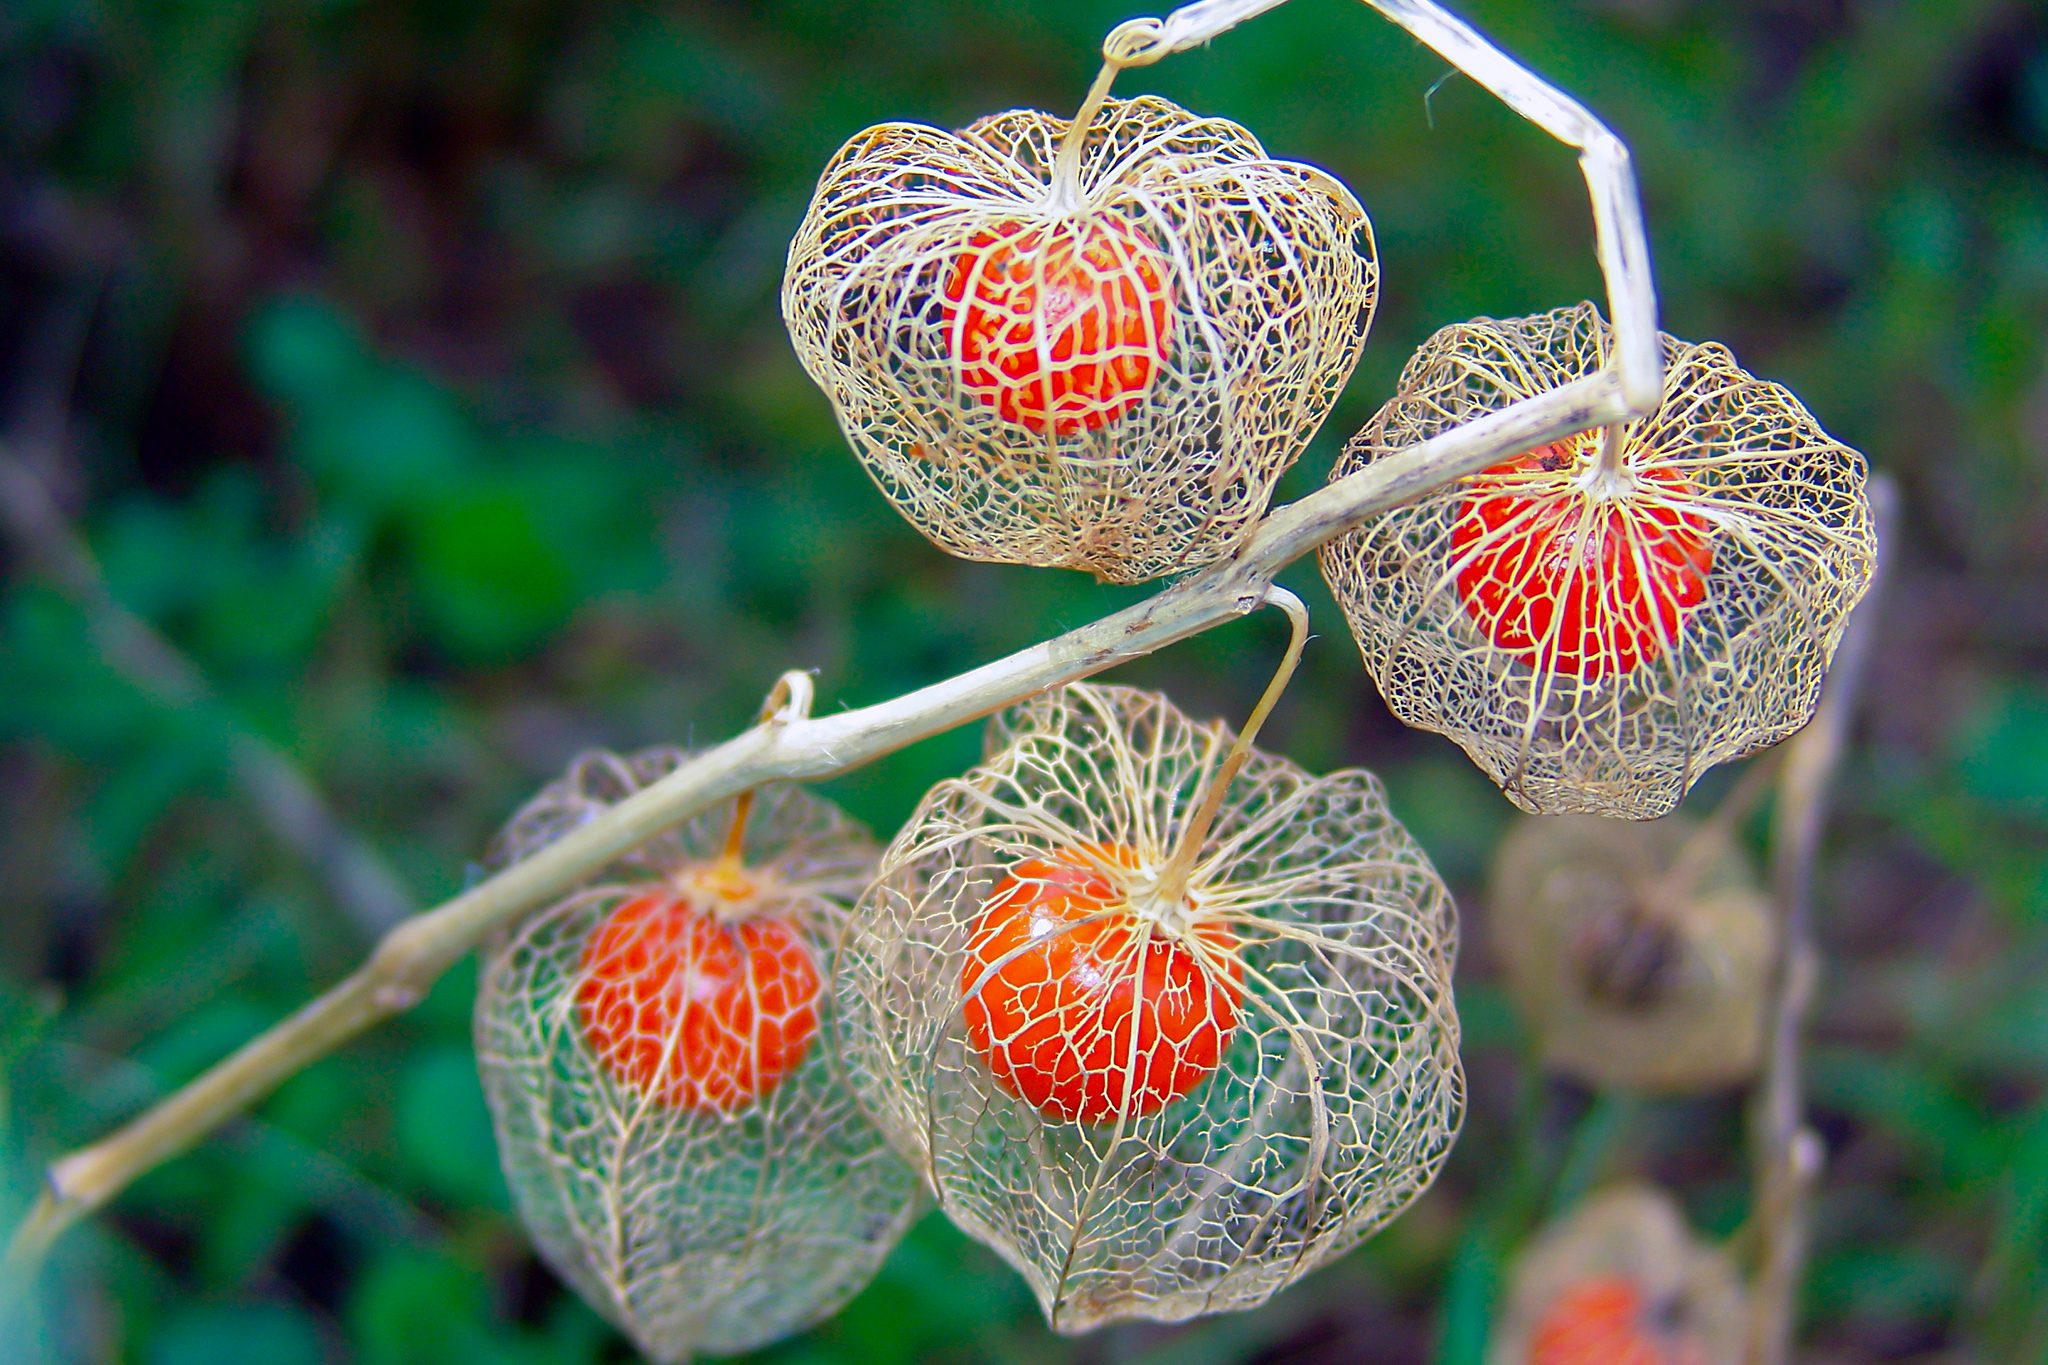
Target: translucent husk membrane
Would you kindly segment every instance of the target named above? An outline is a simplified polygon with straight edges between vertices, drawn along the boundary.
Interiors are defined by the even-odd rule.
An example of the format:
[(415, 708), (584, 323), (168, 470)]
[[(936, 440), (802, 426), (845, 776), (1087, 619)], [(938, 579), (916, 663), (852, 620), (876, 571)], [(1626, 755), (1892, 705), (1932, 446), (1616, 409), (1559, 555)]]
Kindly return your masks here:
[[(1486, 472), (1382, 516), (1324, 547), (1321, 565), (1387, 704), (1407, 724), (1450, 736), (1526, 811), (1650, 818), (1671, 810), (1705, 768), (1779, 741), (1808, 718), (1848, 613), (1869, 583), (1875, 551), (1862, 456), (1827, 437), (1788, 390), (1747, 375), (1722, 345), (1664, 339), (1666, 383), (1658, 410), (1620, 428), (1617, 468), (1605, 473), (1606, 429), (1536, 451), (1512, 473)], [(1475, 321), (1438, 331), (1406, 365), (1395, 395), (1349, 445), (1332, 476), (1338, 478), (1394, 451), (1600, 369), (1611, 331), (1589, 303), (1529, 318)], [(1546, 577), (1576, 563), (1576, 577)]]
[(782, 302), (799, 359), (830, 400), (853, 447), (889, 500), (940, 547), (962, 558), (1085, 569), (1108, 581), (1138, 582), (1223, 557), (1257, 524), (1278, 479), (1322, 422), (1362, 348), (1378, 286), (1371, 231), (1362, 209), (1344, 185), (1316, 168), (1271, 159), (1246, 129), (1151, 97), (1108, 101), (1086, 131), (1076, 185), (1055, 187), (1054, 160), (1068, 121), (1028, 109), (989, 116), (959, 132), (886, 123), (854, 136), (828, 166), (791, 248)]
[(1504, 840), (1496, 856), (1488, 899), (1490, 935), (1511, 992), (1535, 1032), (1546, 1064), (1593, 1086), (1645, 1091), (1701, 1090), (1734, 1084), (1752, 1075), (1760, 1057), (1774, 935), (1772, 911), (1745, 856), (1718, 827), (1674, 818), (1643, 824), (1569, 817), (1524, 819)]
[[(506, 1175), (523, 1220), (544, 1257), (593, 1306), (658, 1361), (752, 1349), (828, 1317), (867, 1283), (907, 1226), (916, 1207), (916, 1178), (891, 1152), (847, 1091), (829, 1044), (832, 951), (848, 905), (869, 880), (877, 853), (866, 833), (827, 803), (788, 786), (757, 791), (741, 845), (751, 896), (724, 912), (779, 920), (796, 934), (826, 985), (817, 1007), (825, 1016), (799, 1064), (744, 1105), (678, 1104), (672, 1075), (691, 1039), (664, 1037), (660, 1079), (640, 1084), (595, 1050), (578, 992), (591, 968), (587, 947), (613, 910), (653, 891), (686, 885), (715, 865), (735, 817), (732, 803), (704, 813), (624, 856), (589, 885), (496, 938), (485, 948), (475, 1019), (477, 1053)], [(514, 818), (492, 847), (494, 865), (516, 862), (678, 766), (686, 752), (662, 747), (626, 757), (601, 752), (585, 756)]]
[(1616, 1361), (1686, 1365), (1738, 1365), (1743, 1359), (1746, 1296), (1727, 1255), (1696, 1240), (1674, 1200), (1658, 1189), (1630, 1184), (1599, 1193), (1544, 1231), (1521, 1252), (1512, 1271), (1505, 1308), (1495, 1325), (1488, 1365), (1580, 1365)]
[[(1379, 781), (1358, 769), (1315, 778), (1284, 759), (1253, 751), (1202, 847), (1181, 900), (1154, 899), (1149, 892), (1233, 735), (1222, 723), (1194, 724), (1156, 693), (1077, 684), (1022, 704), (992, 722), (984, 765), (933, 790), (891, 846), (842, 946), (839, 981), (845, 1062), (889, 1137), (927, 1176), (947, 1214), (1023, 1273), (1055, 1328), (1075, 1333), (1121, 1317), (1169, 1320), (1250, 1307), (1383, 1226), (1427, 1186), (1446, 1155), (1462, 1115), (1463, 1084), (1450, 982), (1455, 943), (1454, 907), (1427, 857), (1389, 813)], [(1225, 1042), (1218, 1064), (1171, 1100), (1070, 1122), (1001, 1085), (965, 1022), (1004, 962), (970, 963), (985, 906), (1020, 865), (1055, 863), (1085, 848), (1115, 852), (1087, 860), (1154, 936), (1190, 948), (1201, 978), (1175, 986), (1179, 1002), (1207, 1001), (1213, 1015), (1194, 1035)], [(1153, 1052), (1148, 1075), (1165, 1076), (1167, 1058)], [(1114, 1035), (1126, 1057), (1135, 1029)], [(1059, 1040), (1082, 1054), (1090, 1039)]]

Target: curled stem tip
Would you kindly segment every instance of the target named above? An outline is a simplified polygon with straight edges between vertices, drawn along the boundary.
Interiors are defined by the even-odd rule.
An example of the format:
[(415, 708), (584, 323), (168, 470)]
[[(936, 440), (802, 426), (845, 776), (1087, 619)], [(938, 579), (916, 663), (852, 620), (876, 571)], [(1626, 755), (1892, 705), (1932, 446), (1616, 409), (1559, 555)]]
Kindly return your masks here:
[(1105, 63), (1120, 68), (1154, 64), (1169, 53), (1164, 40), (1164, 25), (1157, 18), (1137, 17), (1119, 24), (1103, 39), (1102, 50)]
[(779, 676), (763, 703), (757, 718), (757, 724), (782, 723), (810, 718), (816, 688), (811, 675), (807, 670), (788, 670)]

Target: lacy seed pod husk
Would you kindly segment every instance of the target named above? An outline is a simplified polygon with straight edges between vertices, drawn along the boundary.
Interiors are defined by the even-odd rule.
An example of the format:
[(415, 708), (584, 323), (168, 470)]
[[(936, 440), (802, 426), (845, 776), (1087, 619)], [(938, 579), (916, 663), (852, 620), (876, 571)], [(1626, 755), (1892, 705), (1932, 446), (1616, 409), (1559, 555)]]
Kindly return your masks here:
[(1744, 1359), (1745, 1294), (1727, 1255), (1696, 1240), (1671, 1196), (1648, 1186), (1626, 1185), (1595, 1194), (1566, 1218), (1545, 1229), (1516, 1259), (1504, 1311), (1496, 1323), (1488, 1356), (1489, 1365), (1591, 1365), (1595, 1362), (1638, 1362), (1642, 1365), (1737, 1365)]
[[(1641, 421), (1582, 434), (1519, 455), (1372, 521), (1324, 547), (1321, 564), (1384, 699), (1404, 723), (1452, 737), (1525, 811), (1646, 818), (1669, 812), (1706, 768), (1777, 742), (1807, 720), (1850, 611), (1869, 583), (1876, 555), (1863, 457), (1827, 436), (1788, 390), (1747, 375), (1723, 346), (1663, 337), (1666, 377), (1659, 408)], [(1531, 317), (1475, 321), (1438, 331), (1406, 365), (1395, 395), (1348, 446), (1332, 477), (1601, 369), (1612, 334), (1590, 303)], [(1619, 434), (1619, 469), (1602, 467), (1608, 440)]]
[(1278, 478), (1306, 445), (1355, 365), (1373, 310), (1378, 280), (1370, 224), (1348, 189), (1324, 171), (1270, 158), (1246, 129), (1151, 97), (1108, 101), (1088, 126), (1074, 184), (1054, 172), (1067, 121), (1029, 109), (989, 116), (956, 133), (912, 124), (883, 124), (854, 136), (829, 164), (789, 252), (783, 310), (800, 361), (829, 398), (853, 448), (888, 499), (943, 550), (968, 559), (1084, 569), (1107, 581), (1135, 583), (1220, 558), (1236, 546), (1262, 516)]
[[(869, 1281), (914, 1216), (918, 1182), (859, 1110), (828, 1044), (832, 952), (849, 906), (873, 872), (877, 850), (866, 833), (825, 801), (783, 785), (753, 794), (736, 860), (722, 860), (735, 819), (734, 802), (705, 812), (628, 853), (584, 887), (498, 936), (485, 949), (475, 1019), (477, 1055), (508, 1181), (522, 1218), (544, 1258), (597, 1310), (657, 1361), (748, 1350), (807, 1327), (834, 1312)], [(513, 863), (675, 769), (687, 753), (667, 747), (629, 756), (587, 754), (517, 815), (493, 845), (493, 863)]]
[(1534, 1031), (1546, 1066), (1591, 1085), (1643, 1092), (1703, 1091), (1740, 1083), (1754, 1073), (1762, 1050), (1775, 932), (1772, 909), (1747, 858), (1720, 827), (1673, 817), (1650, 823), (1619, 822), (1591, 817), (1523, 818), (1504, 840), (1495, 858), (1487, 902), (1489, 934), (1511, 993)]
[(839, 982), (845, 1062), (890, 1140), (925, 1174), (947, 1215), (1024, 1274), (1054, 1328), (1073, 1333), (1127, 1317), (1169, 1320), (1250, 1307), (1383, 1226), (1428, 1185), (1448, 1152), (1463, 1112), (1463, 1083), (1450, 981), (1455, 945), (1454, 907), (1426, 856), (1389, 812), (1378, 780), (1356, 769), (1318, 777), (1255, 749), (1234, 782), (1179, 895), (1161, 883), (1180, 834), (1234, 736), (1222, 723), (1194, 724), (1156, 693), (1077, 684), (1023, 703), (992, 722), (986, 763), (933, 789), (888, 850), (843, 942)]

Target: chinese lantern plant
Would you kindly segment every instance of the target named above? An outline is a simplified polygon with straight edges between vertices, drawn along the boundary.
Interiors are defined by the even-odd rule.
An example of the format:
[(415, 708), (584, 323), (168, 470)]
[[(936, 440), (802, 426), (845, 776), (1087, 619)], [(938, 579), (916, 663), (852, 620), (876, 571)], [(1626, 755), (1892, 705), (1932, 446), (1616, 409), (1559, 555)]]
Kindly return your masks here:
[(1487, 1365), (1740, 1365), (1744, 1357), (1747, 1306), (1739, 1278), (1727, 1255), (1696, 1240), (1671, 1196), (1651, 1187), (1628, 1184), (1596, 1194), (1568, 1216), (1542, 1231), (1518, 1256), (1511, 1272), (1505, 1305), (1492, 1334)]
[[(1664, 336), (1664, 393), (1650, 415), (1526, 450), (1347, 533), (1323, 547), (1321, 564), (1387, 704), (1405, 723), (1451, 736), (1526, 811), (1648, 818), (1669, 812), (1706, 768), (1777, 742), (1806, 721), (1849, 612), (1868, 584), (1875, 554), (1862, 456), (1827, 437), (1788, 390), (1749, 376), (1718, 343), (1689, 344)], [(1350, 445), (1332, 475), (1338, 478), (1404, 447), (1601, 370), (1614, 340), (1590, 303), (1527, 318), (1477, 321), (1440, 330), (1408, 363), (1392, 398)]]
[(1120, 216), (1105, 215), (1036, 226), (1016, 220), (1001, 220), (971, 235), (946, 277), (939, 317), (966, 396), (1026, 431), (1062, 435), (1099, 430), (1142, 404), (1171, 352), (1168, 265), (1144, 234)]
[(1452, 528), (1451, 550), (1460, 605), (1493, 645), (1529, 667), (1587, 680), (1625, 674), (1653, 660), (1678, 639), (1688, 613), (1703, 603), (1713, 562), (1714, 526), (1692, 504), (1699, 489), (1669, 464), (1647, 464), (1608, 497), (1580, 485), (1598, 470), (1605, 431), (1553, 442), (1468, 479)]
[(1151, 1112), (1195, 1089), (1217, 1068), (1239, 1022), (1243, 993), (1237, 937), (1223, 920), (1203, 917), (1191, 897), (1178, 897), (1178, 915), (1162, 912), (1156, 924), (1131, 910), (1135, 882), (1147, 875), (1137, 848), (1120, 845), (1056, 850), (1049, 859), (1022, 859), (996, 884), (975, 920), (959, 985), (969, 1042), (1003, 1089), (1056, 1118), (1092, 1124)]
[(1525, 818), (1513, 828), (1496, 853), (1488, 894), (1488, 923), (1495, 955), (1546, 1064), (1591, 1085), (1643, 1092), (1685, 1092), (1729, 1086), (1752, 1076), (1762, 1052), (1767, 991), (1776, 943), (1772, 909), (1753, 868), (1720, 822), (1672, 818), (1641, 824), (1585, 817)]
[[(1448, 986), (1455, 936), (1448, 897), (1427, 859), (1388, 812), (1376, 780), (1356, 770), (1315, 778), (1279, 757), (1236, 749), (1225, 726), (1193, 724), (1159, 696), (1125, 688), (1073, 685), (1019, 705), (992, 724), (984, 765), (933, 790), (889, 849), (844, 941), (838, 986), (846, 1065), (886, 1134), (927, 1179), (948, 1215), (1024, 1273), (1055, 1328), (1073, 1332), (1132, 1316), (1169, 1320), (1251, 1306), (1382, 1226), (1428, 1184), (1447, 1153), (1463, 1107), (1456, 1024)], [(1244, 759), (1236, 781), (1214, 782), (1230, 755)]]
[(1272, 159), (1246, 129), (1154, 98), (1104, 99), (1105, 80), (1073, 122), (1028, 109), (991, 115), (958, 132), (885, 123), (854, 136), (828, 166), (790, 250), (782, 306), (800, 360), (829, 399), (853, 448), (890, 501), (942, 549), (968, 559), (1080, 568), (1112, 582), (1140, 582), (1227, 555), (1262, 517), (1275, 484), (1319, 426), (1358, 359), (1378, 285), (1370, 226), (1349, 190), (1316, 168)]
[[(753, 1349), (827, 1317), (870, 1280), (913, 1216), (917, 1183), (860, 1113), (833, 1065), (825, 1035), (834, 944), (848, 905), (872, 872), (876, 851), (866, 834), (817, 797), (774, 786), (698, 816), (628, 854), (597, 879), (503, 935), (486, 949), (476, 1012), (477, 1054), (508, 1180), (525, 1223), (548, 1262), (655, 1360)], [(660, 748), (630, 758), (588, 755), (514, 818), (493, 849), (498, 862), (526, 857), (684, 762), (682, 751)]]
[[(1386, 469), (1259, 526), (1275, 483), (1319, 426), (1363, 346), (1378, 283), (1369, 223), (1344, 186), (1316, 169), (1272, 160), (1244, 128), (1155, 99), (1108, 100), (1120, 47), (1073, 121), (1017, 110), (951, 132), (891, 123), (855, 136), (828, 167), (790, 251), (782, 302), (796, 350), (883, 493), (940, 547), (969, 558), (1080, 568), (1122, 583), (1213, 564), (1155, 599), (971, 673), (822, 721), (792, 703), (696, 766), (678, 751), (586, 759), (513, 821), (490, 880), (396, 932), (360, 972), (119, 1135), (59, 1163), (23, 1230), (33, 1245), (353, 1031), (399, 1008), (489, 928), (475, 1037), (510, 1184), (543, 1256), (653, 1357), (749, 1349), (818, 1321), (868, 1280), (910, 1218), (920, 1176), (955, 1220), (1021, 1270), (1058, 1329), (1249, 1308), (1384, 1225), (1434, 1179), (1463, 1115), (1449, 896), (1367, 772), (1315, 775), (1252, 748), (1220, 724), (1194, 724), (1158, 695), (1069, 681), (1242, 613), (1283, 565), (1329, 535), (1322, 563), (1384, 696), (1405, 722), (1451, 735), (1525, 808), (1643, 817), (1669, 810), (1706, 766), (1779, 739), (1803, 721), (1873, 559), (1862, 458), (1826, 437), (1788, 392), (1743, 373), (1723, 348), (1662, 339), (1663, 389), (1654, 411), (1654, 302), (1626, 150), (1588, 115), (1433, 5), (1382, 8), (1583, 156), (1611, 295), (1634, 326), (1617, 340), (1591, 307), (1448, 328), (1427, 343), (1336, 472)], [(1732, 1294), (1670, 1209), (1604, 1201), (1537, 1249), (1593, 1247), (1564, 1273), (1520, 1272), (1499, 1358), (1555, 1364), (1583, 1346), (1631, 1359), (1717, 1362)], [(1038, 690), (992, 724), (984, 763), (933, 790), (882, 857), (828, 805), (783, 787), (704, 810), (730, 783), (835, 773)], [(1528, 956), (1632, 1006), (1662, 991), (1684, 933), (1620, 916)], [(1198, 4), (1138, 26), (1155, 57), (1199, 42), (1263, 6)], [(1553, 433), (1592, 411), (1615, 424), (1494, 449), (1500, 429)], [(518, 920), (592, 867), (593, 881)], [(682, 824), (621, 855), (665, 818)]]

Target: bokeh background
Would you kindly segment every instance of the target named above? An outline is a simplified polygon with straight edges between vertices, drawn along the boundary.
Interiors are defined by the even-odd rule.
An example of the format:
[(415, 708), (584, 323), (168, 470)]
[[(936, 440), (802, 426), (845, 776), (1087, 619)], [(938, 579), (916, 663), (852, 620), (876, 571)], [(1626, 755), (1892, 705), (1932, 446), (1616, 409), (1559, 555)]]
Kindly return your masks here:
[[(743, 724), (778, 670), (816, 667), (824, 706), (865, 703), (941, 677), (1133, 600), (1073, 574), (953, 563), (896, 520), (868, 484), (792, 356), (775, 305), (783, 255), (815, 174), (845, 136), (887, 117), (955, 124), (1013, 104), (1071, 110), (1123, 0), (584, 0), (5, 0), (0, 17), (0, 1047), (0, 1213), (20, 1207), (37, 1161), (99, 1133), (346, 972), (395, 913), (459, 891), (494, 826), (580, 748), (715, 739)], [(1722, 339), (1900, 482), (1907, 504), (1863, 720), (1824, 853), (1811, 1095), (1832, 1159), (1819, 1196), (1803, 1331), (1813, 1360), (2038, 1360), (2048, 1353), (2048, 673), (2048, 12), (2015, 0), (1472, 0), (1468, 14), (1607, 118), (1636, 148), (1669, 330)], [(145, 1180), (61, 1248), (42, 1335), (10, 1333), (0, 1356), (151, 1364), (625, 1360), (625, 1347), (537, 1264), (508, 1208), (469, 1051), (467, 964), (410, 1015), (311, 1069), (231, 1130)], [(1537, 1220), (1619, 1174), (1672, 1181), (1703, 1229), (1732, 1233), (1746, 1208), (1741, 1098), (1635, 1103), (1540, 1079), (1489, 960), (1477, 888), (1511, 810), (1448, 743), (1400, 730), (1373, 693), (1311, 564), (1290, 572), (1322, 631), (1266, 739), (1312, 768), (1370, 763), (1462, 896), (1469, 939), (1458, 982), (1474, 1088), (1466, 1131), (1440, 1184), (1387, 1234), (1251, 1316), (1063, 1341), (1044, 1330), (1019, 1281), (933, 1218), (844, 1316), (765, 1360), (1476, 1361), (1508, 1253)], [(1385, 299), (1357, 380), (1282, 492), (1306, 492), (1434, 327), (1598, 297), (1584, 192), (1571, 157), (1357, 4), (1304, 0), (1122, 84), (1245, 121), (1274, 150), (1339, 172), (1373, 212), (1385, 269)], [(1272, 666), (1278, 626), (1254, 620), (1121, 671), (1203, 714), (1242, 715)], [(960, 732), (827, 785), (882, 832), (977, 748)]]

